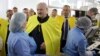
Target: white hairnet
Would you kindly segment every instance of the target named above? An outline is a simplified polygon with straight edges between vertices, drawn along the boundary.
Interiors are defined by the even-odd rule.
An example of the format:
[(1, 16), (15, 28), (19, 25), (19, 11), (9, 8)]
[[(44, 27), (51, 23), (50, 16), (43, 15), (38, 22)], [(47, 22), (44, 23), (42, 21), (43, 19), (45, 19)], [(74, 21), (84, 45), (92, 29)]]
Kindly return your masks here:
[(10, 22), (9, 29), (11, 32), (19, 32), (24, 30), (23, 26), (22, 28), (23, 25), (26, 21), (26, 15), (23, 13), (15, 13), (12, 17)]
[(87, 17), (80, 17), (77, 21), (76, 25), (80, 28), (87, 30), (91, 25), (92, 27), (92, 23), (91, 20)]

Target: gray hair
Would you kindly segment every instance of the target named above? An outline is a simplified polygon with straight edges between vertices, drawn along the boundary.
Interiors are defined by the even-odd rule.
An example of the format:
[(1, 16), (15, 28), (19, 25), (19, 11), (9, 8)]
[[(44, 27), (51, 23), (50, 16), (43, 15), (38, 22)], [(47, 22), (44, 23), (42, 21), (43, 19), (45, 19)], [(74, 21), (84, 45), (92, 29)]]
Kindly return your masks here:
[(85, 30), (86, 30), (92, 26), (92, 24), (91, 20), (87, 17), (80, 17), (77, 21), (76, 26), (77, 24), (77, 27), (81, 28)]
[(40, 6), (44, 7), (48, 9), (48, 7), (46, 3), (45, 2), (41, 2), (36, 6)]
[(23, 25), (26, 21), (26, 15), (23, 13), (15, 13), (12, 17), (10, 22), (9, 29), (11, 32), (17, 32), (24, 31), (24, 28), (22, 27)]

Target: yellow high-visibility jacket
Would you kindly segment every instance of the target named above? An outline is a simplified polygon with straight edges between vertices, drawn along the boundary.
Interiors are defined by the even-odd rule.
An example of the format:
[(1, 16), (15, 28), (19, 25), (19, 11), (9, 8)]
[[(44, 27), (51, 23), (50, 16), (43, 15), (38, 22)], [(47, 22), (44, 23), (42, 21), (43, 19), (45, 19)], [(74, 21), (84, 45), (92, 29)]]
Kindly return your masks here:
[[(73, 28), (76, 26), (76, 21), (77, 21), (75, 17), (70, 17), (66, 19), (68, 19), (68, 23), (71, 30)], [(56, 21), (58, 22), (59, 26), (62, 26), (63, 22), (64, 24), (65, 18), (63, 16), (57, 15), (55, 18)], [(53, 17), (53, 19), (54, 19), (54, 18)]]
[(59, 26), (59, 25), (56, 20), (55, 20), (51, 17), (49, 17), (48, 21), (47, 21), (43, 23), (39, 23), (37, 19), (37, 16), (35, 15), (33, 16), (31, 16), (28, 21), (26, 28), (26, 32), (29, 33), (38, 25), (40, 24), (42, 29), (43, 36), (46, 47), (46, 54), (52, 56), (59, 56), (60, 54), (60, 46), (61, 32), (61, 26)]
[(53, 18), (59, 25), (62, 29), (62, 26), (64, 22), (64, 17), (59, 15), (58, 15), (54, 18)]
[(8, 22), (7, 20), (0, 18), (0, 35), (3, 41), (3, 47), (1, 53), (2, 53), (1, 56), (6, 56), (5, 47), (5, 43), (7, 34)]
[(76, 25), (76, 21), (77, 21), (75, 17), (69, 17), (68, 19), (68, 23), (70, 27), (70, 29), (74, 28)]

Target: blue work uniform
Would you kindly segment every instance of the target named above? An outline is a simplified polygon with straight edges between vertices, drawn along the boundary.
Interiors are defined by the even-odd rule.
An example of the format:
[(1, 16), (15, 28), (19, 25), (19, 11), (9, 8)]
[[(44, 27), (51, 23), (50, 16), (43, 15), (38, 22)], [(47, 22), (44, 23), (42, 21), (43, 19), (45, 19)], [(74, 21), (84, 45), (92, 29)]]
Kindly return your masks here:
[(33, 38), (29, 37), (25, 32), (15, 32), (17, 33), (10, 32), (8, 39), (8, 43), (7, 41), (8, 47), (8, 56), (34, 56), (34, 53), (36, 50), (37, 45), (36, 44)]
[(85, 56), (86, 54), (85, 55), (87, 44), (87, 40), (83, 33), (85, 33), (83, 31), (76, 27), (77, 28), (75, 28), (70, 31), (69, 30), (68, 37), (66, 43), (66, 44), (63, 50), (66, 55), (67, 53), (67, 56)]

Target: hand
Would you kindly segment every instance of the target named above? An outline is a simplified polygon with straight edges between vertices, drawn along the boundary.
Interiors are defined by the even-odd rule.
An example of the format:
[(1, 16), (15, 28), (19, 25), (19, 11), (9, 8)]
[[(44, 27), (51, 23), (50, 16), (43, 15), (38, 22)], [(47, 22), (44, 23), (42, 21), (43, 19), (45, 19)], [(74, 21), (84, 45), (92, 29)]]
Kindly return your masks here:
[(46, 47), (45, 48), (45, 43), (43, 42), (40, 47), (41, 49), (45, 49)]

